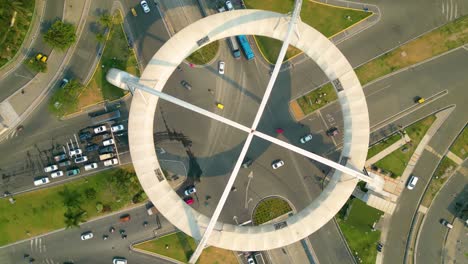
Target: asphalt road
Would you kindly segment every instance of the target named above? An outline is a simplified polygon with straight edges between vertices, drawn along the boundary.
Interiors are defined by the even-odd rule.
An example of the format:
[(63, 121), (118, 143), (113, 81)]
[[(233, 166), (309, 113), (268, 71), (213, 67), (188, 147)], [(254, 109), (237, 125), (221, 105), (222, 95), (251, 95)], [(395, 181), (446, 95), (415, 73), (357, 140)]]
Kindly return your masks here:
[[(43, 42), (42, 34), (45, 33), (50, 26), (54, 21), (63, 17), (64, 0), (48, 0), (46, 3), (44, 17), (41, 24), (39, 33), (31, 47), (31, 54), (28, 54), (29, 56), (34, 55), (37, 53), (41, 53), (48, 56), (52, 50), (52, 49)], [(34, 78), (35, 74), (30, 71), (24, 64), (22, 64), (7, 75), (0, 78), (0, 101), (2, 101), (8, 97), (23, 86)]]
[(452, 176), (434, 200), (427, 214), (426, 214), (424, 222), (419, 231), (420, 235), (415, 253), (416, 257), (416, 263), (430, 263), (436, 260), (440, 260), (442, 263), (442, 259), (445, 254), (444, 250), (443, 250), (447, 233), (451, 231), (440, 223), (440, 219), (445, 219), (452, 223), (456, 213), (454, 209), (455, 202), (466, 200), (468, 193), (468, 189), (467, 185), (468, 181), (468, 175), (464, 175), (460, 170)]
[[(173, 263), (135, 252), (130, 250), (130, 245), (137, 242), (152, 238), (156, 235), (176, 230), (165, 218), (159, 216), (159, 226), (156, 216), (148, 216), (144, 206), (140, 206), (125, 212), (130, 214), (131, 220), (125, 223), (120, 223), (119, 218), (121, 214), (115, 214), (87, 223), (82, 224), (79, 228), (64, 229), (45, 236), (28, 240), (6, 247), (0, 249), (0, 263), (26, 263), (24, 253), (35, 259), (35, 263), (60, 264), (66, 261), (71, 261), (75, 263), (85, 263), (106, 264), (111, 263), (113, 257), (117, 256), (124, 257), (131, 263)], [(84, 241), (80, 240), (80, 235), (88, 231), (92, 231), (94, 236), (92, 239)], [(127, 235), (127, 239), (121, 239), (120, 230), (124, 230)], [(109, 233), (109, 229), (111, 226), (115, 228), (115, 233)], [(103, 241), (103, 235), (108, 235), (108, 239)], [(148, 222), (147, 227), (143, 226), (144, 221)]]

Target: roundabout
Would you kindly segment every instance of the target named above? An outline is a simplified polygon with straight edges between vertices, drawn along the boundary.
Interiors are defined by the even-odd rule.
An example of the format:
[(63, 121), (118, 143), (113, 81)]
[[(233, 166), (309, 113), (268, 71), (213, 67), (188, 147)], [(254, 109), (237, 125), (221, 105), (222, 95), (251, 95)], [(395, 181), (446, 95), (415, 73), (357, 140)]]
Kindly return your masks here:
[[(129, 120), (129, 138), (130, 150), (136, 173), (143, 188), (152, 202), (167, 219), (180, 230), (200, 241), (199, 246), (190, 260), (194, 263), (206, 244), (222, 248), (239, 251), (261, 251), (285, 246), (304, 238), (317, 230), (329, 221), (347, 201), (359, 179), (367, 181), (372, 180), (361, 173), (366, 158), (369, 139), (369, 120), (366, 101), (360, 84), (351, 66), (341, 52), (323, 35), (304, 23), (297, 21), (301, 1), (297, 1), (295, 9), (291, 17), (277, 13), (258, 10), (240, 10), (221, 13), (207, 17), (194, 23), (173, 36), (153, 57), (139, 79), (119, 70), (110, 70), (107, 76), (108, 81), (121, 88), (130, 90), (134, 93)], [(285, 41), (285, 47), (288, 43), (300, 49), (317, 64), (334, 84), (342, 110), (344, 122), (344, 143), (339, 164), (258, 131), (257, 126), (260, 121), (284, 55), (283, 48), (254, 121), (251, 126), (243, 125), (203, 109), (161, 92), (172, 73), (185, 58), (199, 48), (211, 42), (228, 37), (241, 34), (252, 35), (260, 35)], [(185, 108), (217, 120), (246, 133), (245, 143), (214, 214), (211, 218), (201, 214), (185, 203), (169, 185), (163, 174), (156, 154), (153, 136), (153, 121), (159, 98), (175, 103)], [(257, 226), (238, 226), (217, 221), (250, 144), (255, 136), (324, 164), (335, 169), (328, 185), (313, 202), (304, 209), (280, 223)]]

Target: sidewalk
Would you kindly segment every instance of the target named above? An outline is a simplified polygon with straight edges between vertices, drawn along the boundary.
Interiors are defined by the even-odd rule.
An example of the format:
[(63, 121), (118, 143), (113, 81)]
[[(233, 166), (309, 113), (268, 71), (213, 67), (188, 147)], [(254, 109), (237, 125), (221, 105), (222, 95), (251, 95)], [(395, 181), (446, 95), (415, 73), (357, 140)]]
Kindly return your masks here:
[(404, 137), (399, 140), (390, 146), (380, 152), (366, 161), (365, 166), (367, 167), (372, 165), (373, 164), (374, 164), (385, 157), (401, 147), (411, 140), (407, 134), (405, 134)]
[(22, 45), (13, 59), (3, 66), (0, 70), (0, 76), (3, 78), (16, 68), (21, 65), (25, 58), (29, 53), (33, 44), (33, 42), (36, 38), (39, 33), (40, 26), (42, 22), (43, 16), (45, 9), (45, 0), (35, 0), (35, 8), (32, 23), (26, 36), (23, 41)]
[(438, 112), (436, 115), (436, 119), (422, 139), (409, 161), (405, 169), (400, 178), (400, 184), (405, 184), (413, 170), (419, 159), (429, 142), (432, 137), (442, 125), (454, 109), (455, 108), (451, 108)]
[(29, 116), (36, 107), (46, 98), (47, 94), (52, 88), (57, 80), (58, 76), (63, 73), (64, 68), (67, 64), (74, 52), (77, 43), (83, 30), (84, 26), (91, 2), (90, 0), (83, 1), (75, 0), (66, 0), (67, 2), (71, 1), (74, 5), (67, 4), (64, 14), (64, 20), (77, 25), (77, 42), (65, 52), (53, 50), (49, 56), (48, 65), (48, 72), (38, 74), (27, 84), (2, 102), (0, 102), (0, 142), (16, 132), (14, 129), (25, 119)]

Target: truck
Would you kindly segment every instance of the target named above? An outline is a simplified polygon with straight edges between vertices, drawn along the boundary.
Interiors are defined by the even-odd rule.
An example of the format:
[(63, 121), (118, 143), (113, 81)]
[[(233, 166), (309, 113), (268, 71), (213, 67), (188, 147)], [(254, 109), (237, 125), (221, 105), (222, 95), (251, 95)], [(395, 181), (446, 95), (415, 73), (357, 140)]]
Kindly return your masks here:
[(251, 48), (247, 38), (245, 35), (240, 35), (236, 37), (242, 49), (247, 60), (252, 60), (255, 56), (253, 51)]
[(103, 154), (99, 155), (99, 157), (101, 161), (113, 158), (115, 155), (115, 153), (105, 153), (107, 154)]
[(231, 36), (227, 38), (228, 44), (229, 48), (230, 47), (233, 57), (237, 59), (240, 58), (240, 52), (238, 44), (235, 38)]
[(91, 122), (95, 125), (101, 124), (107, 122), (117, 119), (121, 117), (121, 114), (119, 110), (115, 110), (115, 111), (105, 113), (91, 117)]

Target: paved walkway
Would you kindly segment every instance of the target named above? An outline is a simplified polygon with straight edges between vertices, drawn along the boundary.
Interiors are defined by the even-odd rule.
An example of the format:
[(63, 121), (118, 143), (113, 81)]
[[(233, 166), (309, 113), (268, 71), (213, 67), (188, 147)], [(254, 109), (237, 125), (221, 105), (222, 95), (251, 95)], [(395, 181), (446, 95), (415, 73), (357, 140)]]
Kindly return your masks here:
[(374, 164), (385, 157), (401, 147), (411, 140), (408, 135), (405, 134), (401, 139), (396, 142), (380, 152), (366, 161), (366, 166), (370, 166), (373, 164)]
[(400, 184), (404, 185), (412, 172), (422, 153), (425, 149), (433, 135), (434, 135), (448, 117), (454, 108), (451, 108), (441, 111), (436, 114), (436, 119), (422, 139), (409, 161), (407, 166), (402, 174), (400, 178)]
[(455, 154), (453, 152), (449, 151), (448, 151), (446, 155), (447, 157), (459, 165), (461, 165), (463, 162), (463, 160)]
[[(0, 141), (4, 140), (15, 133), (15, 129), (42, 101), (57, 81), (58, 76), (63, 73), (64, 68), (67, 64), (74, 52), (76, 44), (64, 52), (53, 50), (49, 56), (48, 63), (48, 69), (47, 73), (42, 73), (38, 74), (27, 84), (22, 88), (0, 103)], [(83, 30), (91, 2), (90, 0), (84, 1), (73, 1), (73, 5), (67, 5), (64, 15), (65, 20), (77, 25), (77, 38), (78, 40)]]
[(32, 24), (27, 35), (24, 40), (20, 48), (14, 58), (0, 69), (0, 75), (3, 78), (22, 64), (23, 61), (30, 51), (34, 41), (39, 33), (40, 25), (41, 24), (45, 8), (46, 0), (35, 0), (35, 13), (32, 21), (31, 22)]

